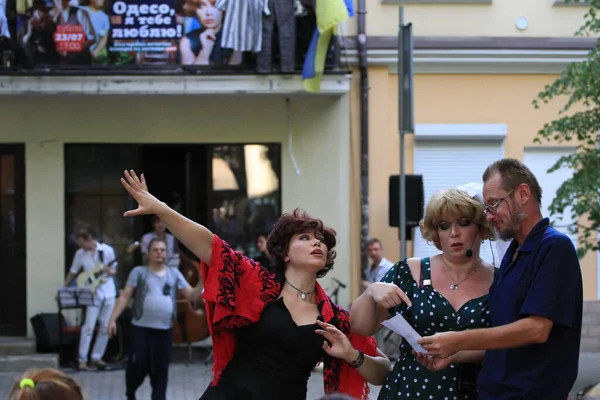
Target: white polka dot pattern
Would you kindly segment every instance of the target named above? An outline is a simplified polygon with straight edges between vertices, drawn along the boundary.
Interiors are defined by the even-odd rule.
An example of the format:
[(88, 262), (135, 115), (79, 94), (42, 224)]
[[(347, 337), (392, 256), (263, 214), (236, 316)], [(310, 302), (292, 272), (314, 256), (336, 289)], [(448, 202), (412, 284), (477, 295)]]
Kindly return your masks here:
[[(392, 267), (381, 281), (396, 284), (411, 298), (412, 307), (402, 305), (390, 310), (393, 315), (400, 313), (423, 337), (439, 332), (454, 331), (486, 327), (490, 326), (488, 306), (488, 296), (472, 299), (463, 305), (459, 310), (455, 311), (448, 301), (430, 285), (419, 288), (417, 283), (412, 276), (410, 268), (403, 260)], [(432, 372), (422, 367), (411, 354), (412, 348), (404, 339), (400, 346), (400, 355), (379, 395), (378, 400), (395, 400), (399, 398), (443, 399), (450, 400), (477, 399), (476, 392), (472, 389), (466, 389), (458, 390), (458, 368), (454, 364), (442, 371)], [(429, 257), (422, 260), (421, 273), (424, 280), (431, 279)]]

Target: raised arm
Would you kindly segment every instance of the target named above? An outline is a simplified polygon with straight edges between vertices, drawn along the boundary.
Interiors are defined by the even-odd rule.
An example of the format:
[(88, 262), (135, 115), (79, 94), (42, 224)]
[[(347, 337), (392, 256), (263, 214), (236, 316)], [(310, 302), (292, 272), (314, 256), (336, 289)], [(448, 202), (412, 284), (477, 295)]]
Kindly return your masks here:
[(155, 214), (159, 216), (171, 233), (198, 257), (202, 261), (208, 265), (210, 265), (212, 253), (212, 244), (214, 235), (209, 229), (185, 217), (169, 207), (166, 203), (162, 202), (149, 193), (144, 175), (142, 173), (139, 179), (132, 169), (131, 171), (124, 171), (124, 178), (121, 179), (122, 184), (129, 193), (138, 203), (138, 208), (134, 210), (130, 210), (123, 213), (126, 217)]

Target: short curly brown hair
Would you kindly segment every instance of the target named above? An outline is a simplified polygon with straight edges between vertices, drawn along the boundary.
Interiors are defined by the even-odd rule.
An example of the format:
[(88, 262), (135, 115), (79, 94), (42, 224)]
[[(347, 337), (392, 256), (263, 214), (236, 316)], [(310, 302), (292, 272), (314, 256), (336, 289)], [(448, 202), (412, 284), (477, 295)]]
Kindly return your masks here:
[(291, 213), (284, 213), (278, 220), (274, 226), (267, 239), (267, 251), (272, 263), (272, 267), (279, 273), (284, 274), (286, 265), (285, 259), (292, 236), (296, 234), (310, 232), (322, 237), (322, 242), (327, 246), (328, 252), (325, 267), (317, 273), (317, 279), (325, 276), (333, 267), (336, 254), (334, 248), (336, 244), (336, 231), (331, 228), (325, 226), (321, 220), (310, 217), (306, 212), (296, 207)]
[(431, 198), (426, 207), (424, 219), (420, 221), (419, 226), (422, 237), (429, 242), (431, 242), (440, 250), (442, 250), (439, 238), (438, 227), (440, 222), (445, 218), (452, 217), (457, 219), (462, 218), (466, 218), (479, 226), (481, 235), (483, 240), (495, 238), (493, 228), (486, 218), (484, 212), (484, 206), (478, 201), (470, 196), (467, 192), (455, 188), (437, 191)]

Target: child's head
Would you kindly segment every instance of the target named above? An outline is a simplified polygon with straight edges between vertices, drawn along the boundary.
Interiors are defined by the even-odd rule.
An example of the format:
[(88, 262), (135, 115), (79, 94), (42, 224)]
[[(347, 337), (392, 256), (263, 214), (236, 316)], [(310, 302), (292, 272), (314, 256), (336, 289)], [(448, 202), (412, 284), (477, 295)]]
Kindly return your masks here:
[(55, 369), (49, 368), (43, 369), (32, 369), (25, 372), (13, 386), (8, 400), (54, 400), (58, 399), (65, 400), (83, 400), (83, 396), (79, 385), (71, 377), (64, 373)]

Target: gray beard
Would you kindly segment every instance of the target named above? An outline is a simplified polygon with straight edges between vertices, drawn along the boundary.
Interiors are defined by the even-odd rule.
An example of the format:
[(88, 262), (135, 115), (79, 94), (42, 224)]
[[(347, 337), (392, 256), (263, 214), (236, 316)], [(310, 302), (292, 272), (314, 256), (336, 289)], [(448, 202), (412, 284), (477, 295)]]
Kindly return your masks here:
[(511, 228), (506, 228), (499, 232), (499, 238), (505, 241), (508, 241), (513, 239), (515, 235), (515, 233), (513, 229)]
[(513, 214), (511, 212), (511, 217), (512, 227), (508, 227), (499, 232), (500, 239), (507, 241), (515, 238), (517, 233), (521, 226), (521, 222), (527, 218), (527, 216), (521, 209), (516, 209)]

